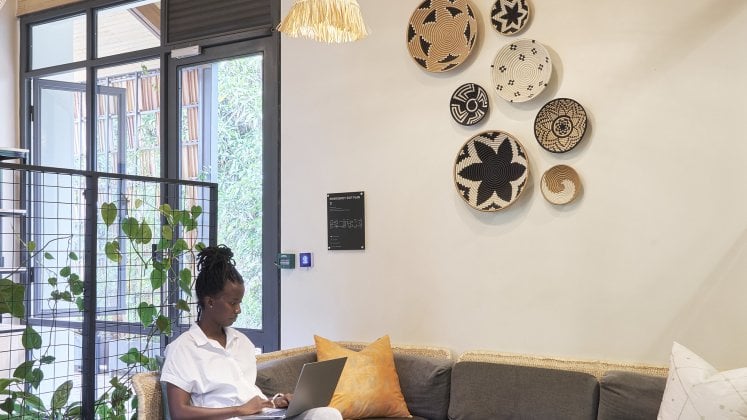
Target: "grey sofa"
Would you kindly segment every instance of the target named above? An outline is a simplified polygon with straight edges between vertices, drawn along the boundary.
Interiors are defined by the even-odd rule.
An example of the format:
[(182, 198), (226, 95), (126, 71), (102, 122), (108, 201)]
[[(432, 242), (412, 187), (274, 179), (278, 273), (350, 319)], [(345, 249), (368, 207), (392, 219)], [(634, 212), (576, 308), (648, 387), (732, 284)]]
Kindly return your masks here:
[[(665, 386), (667, 369), (663, 367), (541, 357), (481, 351), (463, 353), (457, 360), (445, 349), (408, 346), (393, 346), (394, 357), (402, 391), (410, 411), (416, 420), (478, 420), (523, 419), (616, 420), (655, 419)], [(259, 356), (257, 385), (268, 395), (292, 390), (303, 364), (316, 360), (314, 346), (269, 353)], [(350, 348), (362, 348), (361, 343), (341, 343)]]

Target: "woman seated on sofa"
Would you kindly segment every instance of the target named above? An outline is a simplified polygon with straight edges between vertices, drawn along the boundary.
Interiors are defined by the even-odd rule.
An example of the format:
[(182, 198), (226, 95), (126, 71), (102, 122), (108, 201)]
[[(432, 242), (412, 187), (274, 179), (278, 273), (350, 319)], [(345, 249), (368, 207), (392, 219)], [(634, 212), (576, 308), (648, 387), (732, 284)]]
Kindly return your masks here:
[[(269, 407), (287, 407), (293, 394), (278, 395), (270, 401), (255, 384), (257, 371), (254, 345), (245, 335), (230, 327), (236, 321), (245, 290), (243, 279), (236, 269), (232, 252), (227, 246), (207, 247), (198, 254), (198, 274), (195, 287), (197, 298), (197, 321), (192, 327), (167, 346), (160, 380), (167, 383), (168, 405), (172, 419), (223, 419), (255, 414)], [(300, 420), (342, 420), (340, 412), (333, 408), (324, 407), (309, 410), (294, 418)]]

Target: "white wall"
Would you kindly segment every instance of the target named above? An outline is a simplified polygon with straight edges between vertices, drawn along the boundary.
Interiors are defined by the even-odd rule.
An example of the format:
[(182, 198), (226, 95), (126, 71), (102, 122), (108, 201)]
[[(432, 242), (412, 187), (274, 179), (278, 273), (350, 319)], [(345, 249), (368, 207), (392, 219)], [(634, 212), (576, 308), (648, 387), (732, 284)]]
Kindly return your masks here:
[(0, 146), (13, 147), (18, 147), (17, 123), (18, 117), (18, 72), (18, 39), (17, 20), (15, 16), (16, 1), (8, 0), (0, 10), (0, 93), (0, 140)]
[[(492, 1), (473, 0), (482, 18), (481, 41), (468, 62), (445, 74), (425, 73), (410, 59), (404, 40), (407, 21), (420, 0), (359, 0), (372, 36), (354, 44), (333, 46), (282, 38), (282, 242), (284, 251), (314, 251), (314, 268), (282, 273), (282, 346), (308, 345), (314, 332), (335, 339), (370, 341), (388, 332), (396, 343), (444, 345), (457, 351), (479, 349), (665, 363), (672, 340), (680, 341), (724, 369), (747, 365), (743, 350), (747, 345), (747, 280), (747, 172), (745, 168), (747, 104), (747, 6), (742, 0), (582, 1), (534, 2), (534, 20), (521, 36), (545, 43), (554, 57), (555, 73), (546, 94), (525, 104), (507, 105), (492, 90), (489, 120), (469, 129), (452, 122), (447, 105), (452, 91), (463, 82), (476, 82), (490, 88), (490, 64), (497, 50), (512, 38), (498, 36), (487, 22)], [(452, 166), (458, 149), (470, 136), (490, 128), (513, 133), (529, 151), (533, 185), (513, 207), (499, 213), (481, 214), (466, 207), (453, 187)], [(532, 123), (538, 109), (547, 99), (572, 96), (587, 108), (593, 125), (580, 147), (564, 155), (550, 155), (533, 138)], [(366, 251), (326, 251), (326, 192), (366, 191)], [(0, 146), (17, 146), (17, 26), (13, 1), (0, 8)], [(554, 207), (543, 200), (536, 183), (544, 170), (560, 162), (574, 166), (584, 181), (583, 199), (567, 207)], [(292, 1), (282, 0), (284, 13)]]
[[(369, 341), (388, 333), (396, 343), (440, 345), (456, 350), (483, 349), (574, 357), (666, 363), (673, 339), (683, 343), (722, 369), (747, 365), (747, 280), (747, 135), (747, 2), (736, 0), (533, 1), (534, 17), (526, 31), (514, 38), (499, 36), (488, 23), (492, 1), (475, 0), (482, 27), (481, 40), (469, 61), (450, 73), (434, 74), (424, 71), (411, 60), (405, 42), (406, 25), (419, 0), (359, 0), (371, 37), (353, 44), (329, 45), (282, 37), (282, 249), (288, 252), (313, 251), (314, 268), (282, 273), (282, 346), (310, 345), (314, 333), (334, 339)], [(468, 138), (486, 129), (512, 132), (529, 151), (532, 186), (512, 208), (486, 215), (470, 209), (455, 192), (452, 173), (457, 150)], [(452, 121), (448, 107), (451, 92), (463, 82), (476, 82), (490, 90), (490, 65), (499, 47), (515, 38), (535, 38), (549, 48), (555, 65), (551, 85), (538, 99), (522, 104), (506, 104), (492, 89), (490, 118), (476, 127), (464, 128)], [(541, 105), (554, 97), (572, 97), (587, 107), (592, 127), (580, 146), (565, 155), (545, 152), (533, 137), (533, 120)], [(326, 193), (360, 190), (366, 193), (366, 251), (326, 251)], [(544, 200), (537, 185), (543, 171), (560, 162), (574, 166), (584, 181), (584, 197), (569, 206), (555, 208)], [(283, 15), (292, 1), (282, 0)]]

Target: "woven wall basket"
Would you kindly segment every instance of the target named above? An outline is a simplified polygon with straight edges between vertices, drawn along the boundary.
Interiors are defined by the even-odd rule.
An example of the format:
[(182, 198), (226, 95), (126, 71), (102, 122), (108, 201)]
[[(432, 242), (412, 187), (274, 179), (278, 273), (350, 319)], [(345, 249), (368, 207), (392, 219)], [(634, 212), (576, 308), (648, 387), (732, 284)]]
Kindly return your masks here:
[(507, 133), (499, 131), (488, 131), (477, 135), (468, 140), (459, 151), (454, 167), (454, 179), (458, 193), (467, 204), (480, 211), (497, 211), (506, 208), (515, 202), (525, 189), (529, 175), (529, 166), (527, 154), (523, 146), (514, 137)]
[(575, 100), (567, 98), (558, 98), (550, 101), (542, 107), (536, 116), (534, 126), (535, 136), (540, 145), (546, 150), (556, 153), (566, 152), (576, 147), (582, 139), (587, 129), (587, 115), (585, 109)]
[(552, 63), (548, 52), (543, 45), (532, 39), (521, 39), (507, 44), (499, 50), (492, 65), (492, 77), (495, 89), (500, 97), (510, 102), (523, 102), (533, 99), (542, 92), (549, 83), (552, 73)]
[(443, 72), (454, 69), (465, 61), (472, 51), (477, 39), (479, 30), (473, 7), (469, 0), (424, 0), (411, 15), (407, 31), (407, 41), (408, 51), (417, 64), (429, 72)]
[(548, 202), (557, 205), (567, 204), (575, 200), (580, 194), (582, 187), (580, 179), (576, 171), (568, 165), (556, 165), (547, 170), (543, 175), (540, 184), (540, 188), (543, 195)]
[(450, 101), (450, 111), (454, 120), (460, 124), (467, 126), (476, 124), (482, 120), (487, 114), (489, 110), (489, 98), (487, 93), (484, 88), (474, 83), (466, 83), (457, 88), (453, 94)]
[(494, 29), (499, 33), (503, 35), (514, 35), (523, 30), (528, 22), (530, 17), (530, 9), (526, 0), (496, 0), (491, 10), (491, 23)]

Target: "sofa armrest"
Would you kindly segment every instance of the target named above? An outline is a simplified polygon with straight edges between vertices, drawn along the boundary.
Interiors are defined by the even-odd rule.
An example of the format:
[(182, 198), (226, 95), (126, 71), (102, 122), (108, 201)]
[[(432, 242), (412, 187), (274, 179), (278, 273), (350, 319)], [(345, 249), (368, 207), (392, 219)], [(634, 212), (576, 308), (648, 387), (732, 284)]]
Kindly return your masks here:
[(132, 384), (138, 399), (138, 420), (159, 420), (163, 419), (162, 389), (160, 382), (160, 372), (145, 372), (141, 373), (137, 373), (132, 376)]
[(553, 357), (477, 350), (464, 352), (457, 361), (475, 361), (522, 366), (531, 367), (537, 367), (586, 373), (594, 376), (598, 379), (602, 378), (607, 371), (627, 371), (652, 376), (666, 377), (668, 373), (668, 367), (662, 366), (607, 361), (572, 359), (568, 359)]
[[(449, 360), (453, 360), (454, 356), (451, 350), (441, 347), (422, 346), (412, 345), (392, 345), (392, 352), (395, 354), (405, 354), (422, 356), (436, 359)], [(304, 346), (264, 353), (257, 355), (257, 363), (260, 364), (274, 360), (287, 358), (297, 355), (316, 352), (315, 346)], [(338, 341), (337, 343), (348, 349), (359, 351), (366, 347), (369, 343), (346, 341)]]

